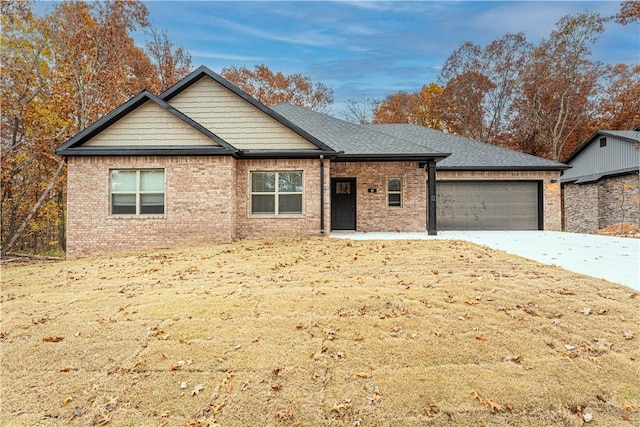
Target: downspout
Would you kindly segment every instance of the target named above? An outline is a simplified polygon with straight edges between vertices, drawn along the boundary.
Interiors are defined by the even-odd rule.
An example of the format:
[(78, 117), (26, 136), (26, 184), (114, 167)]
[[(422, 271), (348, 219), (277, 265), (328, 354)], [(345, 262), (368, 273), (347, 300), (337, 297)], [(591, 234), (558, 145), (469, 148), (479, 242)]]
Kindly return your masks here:
[(432, 159), (427, 161), (428, 189), (428, 216), (427, 220), (428, 226), (428, 235), (437, 235), (436, 203), (436, 161)]
[(325, 231), (324, 228), (324, 189), (325, 185), (324, 180), (325, 182), (324, 175), (324, 155), (321, 154), (320, 157), (320, 234), (323, 235)]

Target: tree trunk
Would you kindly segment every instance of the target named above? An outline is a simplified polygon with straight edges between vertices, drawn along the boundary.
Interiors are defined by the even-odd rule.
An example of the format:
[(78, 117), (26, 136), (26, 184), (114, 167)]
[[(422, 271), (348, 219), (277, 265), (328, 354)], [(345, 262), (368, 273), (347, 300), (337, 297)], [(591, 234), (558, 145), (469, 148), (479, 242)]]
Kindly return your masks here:
[(10, 236), (6, 236), (9, 238), (9, 242), (1, 248), (1, 255), (5, 256), (13, 247), (30, 221), (45, 201), (54, 186), (56, 181), (62, 172), (65, 164), (64, 160), (61, 161), (57, 170), (49, 184), (27, 216), (15, 232)]

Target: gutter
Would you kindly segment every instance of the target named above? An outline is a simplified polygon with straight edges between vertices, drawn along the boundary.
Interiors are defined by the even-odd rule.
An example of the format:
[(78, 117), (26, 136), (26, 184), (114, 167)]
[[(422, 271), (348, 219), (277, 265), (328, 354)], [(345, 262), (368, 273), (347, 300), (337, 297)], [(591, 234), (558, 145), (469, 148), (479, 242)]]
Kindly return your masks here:
[(325, 185), (324, 166), (324, 156), (322, 153), (319, 158), (320, 160), (320, 235), (324, 235), (325, 231), (324, 216), (324, 189)]

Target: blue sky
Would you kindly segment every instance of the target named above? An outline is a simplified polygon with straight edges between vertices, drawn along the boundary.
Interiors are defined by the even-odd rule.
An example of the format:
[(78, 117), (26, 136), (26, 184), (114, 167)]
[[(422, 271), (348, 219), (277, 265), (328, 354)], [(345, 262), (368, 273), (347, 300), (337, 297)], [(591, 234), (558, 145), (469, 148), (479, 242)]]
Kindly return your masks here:
[[(620, 1), (500, 1), (496, 2), (478, 1), (298, 1), (286, 2), (262, 1), (145, 1), (149, 11), (149, 18), (155, 27), (167, 30), (172, 40), (190, 51), (194, 67), (205, 65), (218, 72), (224, 67), (264, 64), (275, 71), (304, 74), (331, 87), (334, 91), (336, 105), (331, 109), (335, 114), (344, 109), (344, 102), (350, 98), (373, 97), (379, 99), (398, 90), (415, 91), (425, 84), (436, 81), (441, 66), (449, 55), (467, 39), (483, 46), (509, 32), (524, 32), (530, 42), (536, 43), (548, 35), (562, 16), (588, 10), (611, 16), (619, 11)], [(607, 63), (640, 63), (640, 24), (631, 24), (624, 26), (611, 22), (593, 50), (594, 58)], [(144, 43), (144, 35), (137, 35), (139, 45)]]

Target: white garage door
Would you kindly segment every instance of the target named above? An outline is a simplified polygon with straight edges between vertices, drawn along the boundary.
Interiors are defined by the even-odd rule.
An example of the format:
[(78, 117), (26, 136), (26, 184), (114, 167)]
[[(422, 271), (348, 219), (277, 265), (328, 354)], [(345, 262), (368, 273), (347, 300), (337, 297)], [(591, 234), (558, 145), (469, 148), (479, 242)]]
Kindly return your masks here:
[(437, 181), (437, 230), (539, 230), (539, 182), (505, 181)]

